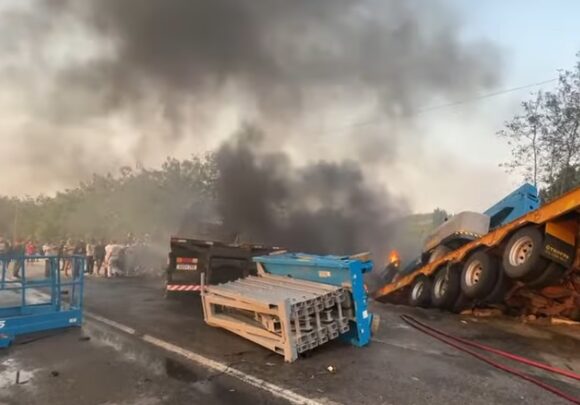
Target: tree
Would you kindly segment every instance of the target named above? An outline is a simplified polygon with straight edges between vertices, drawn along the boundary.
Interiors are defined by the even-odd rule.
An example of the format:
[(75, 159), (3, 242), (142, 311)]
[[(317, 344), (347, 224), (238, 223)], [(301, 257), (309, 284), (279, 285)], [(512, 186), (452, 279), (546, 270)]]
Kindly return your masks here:
[(18, 198), (0, 197), (0, 236), (11, 238), (30, 238), (42, 240), (60, 240), (68, 238), (124, 238), (129, 232), (136, 235), (155, 234), (166, 236), (179, 230), (181, 223), (192, 219), (184, 217), (207, 217), (207, 212), (202, 212), (200, 207), (214, 205), (217, 168), (212, 154), (183, 160), (167, 159), (160, 169), (121, 167), (118, 174), (97, 175), (73, 188), (57, 193), (54, 197)]
[(432, 217), (433, 227), (436, 227), (447, 221), (450, 215), (443, 209), (439, 208), (437, 208), (432, 212)]
[(553, 91), (535, 93), (533, 99), (522, 102), (522, 112), (506, 123), (504, 129), (497, 133), (501, 137), (507, 139), (512, 155), (511, 161), (501, 165), (509, 172), (517, 171), (523, 174), (524, 180), (532, 182), (541, 188), (544, 201), (550, 200), (579, 185), (580, 161), (580, 53), (578, 53), (578, 61), (572, 70), (560, 71), (557, 86)]
[(549, 175), (546, 182), (549, 187), (556, 181), (560, 184), (557, 193), (561, 194), (576, 185), (574, 181), (574, 174), (580, 162), (580, 60), (574, 70), (560, 72), (558, 86), (555, 92), (546, 94), (546, 100), (544, 106), (546, 113), (544, 142), (546, 147), (546, 152), (549, 157), (547, 162), (550, 166), (547, 171)]
[(544, 117), (541, 110), (543, 103), (543, 93), (540, 91), (535, 94), (535, 99), (520, 103), (524, 113), (516, 115), (511, 121), (505, 123), (505, 129), (498, 132), (499, 136), (505, 138), (511, 149), (512, 161), (500, 165), (510, 172), (518, 170), (523, 170), (523, 176), (526, 181), (530, 181), (537, 187), (540, 165), (539, 167), (542, 150), (542, 139), (541, 135), (544, 125)]

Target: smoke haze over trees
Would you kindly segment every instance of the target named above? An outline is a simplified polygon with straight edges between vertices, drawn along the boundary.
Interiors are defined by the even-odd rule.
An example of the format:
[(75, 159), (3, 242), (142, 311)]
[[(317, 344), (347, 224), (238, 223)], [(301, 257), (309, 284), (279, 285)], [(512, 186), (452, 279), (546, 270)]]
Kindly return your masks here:
[[(12, 174), (20, 183), (61, 186), (84, 180), (83, 186), (46, 198), (22, 202), (28, 207), (75, 207), (47, 209), (63, 229), (84, 234), (91, 223), (114, 228), (94, 231), (110, 233), (148, 226), (174, 232), (182, 212), (219, 217), (228, 228), (257, 238), (341, 251), (384, 242), (384, 224), (407, 210), (405, 202), (391, 194), (387, 184), (378, 184), (372, 174), (403, 158), (397, 154), (397, 142), (404, 136), (420, 138), (408, 117), (413, 109), (435, 100), (462, 97), (497, 84), (501, 71), (501, 58), (496, 47), (484, 41), (465, 40), (461, 32), (461, 20), (452, 9), (437, 1), (309, 0), (259, 2), (251, 0), (29, 0), (4, 9), (0, 16), (0, 54), (11, 62), (0, 64), (3, 90), (19, 109), (9, 127), (15, 140)], [(171, 185), (171, 167), (159, 171), (139, 169), (110, 178), (102, 174), (124, 165), (135, 166), (188, 150), (197, 153), (206, 142), (212, 144), (218, 176), (212, 179), (215, 195), (202, 199), (199, 210), (191, 209), (197, 198), (198, 177), (186, 178), (184, 187)], [(349, 117), (383, 120), (380, 130), (358, 127), (329, 137), (312, 147), (317, 138), (305, 129), (307, 123), (343, 123)], [(246, 121), (259, 128), (259, 140), (247, 133)], [(205, 171), (204, 160), (191, 163)], [(207, 198), (216, 205), (206, 208)], [(48, 235), (53, 231), (33, 231)]]

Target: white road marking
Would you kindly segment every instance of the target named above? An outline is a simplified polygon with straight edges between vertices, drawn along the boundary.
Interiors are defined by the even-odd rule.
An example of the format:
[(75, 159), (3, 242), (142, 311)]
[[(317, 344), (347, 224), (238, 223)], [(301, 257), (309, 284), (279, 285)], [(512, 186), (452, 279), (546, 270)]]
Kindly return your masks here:
[(85, 310), (84, 313), (85, 315), (90, 317), (100, 322), (131, 335), (135, 335), (137, 334), (136, 330), (132, 328), (114, 321), (107, 318), (105, 318), (93, 313)]
[(104, 317), (95, 314), (91, 312), (85, 311), (86, 316), (116, 329), (137, 337), (146, 342), (164, 350), (177, 354), (190, 360), (205, 368), (233, 377), (243, 382), (268, 392), (276, 397), (284, 399), (293, 404), (312, 405), (327, 405), (334, 402), (325, 400), (321, 401), (307, 398), (289, 389), (274, 384), (231, 367), (226, 364), (213, 360), (171, 343), (147, 334), (139, 335), (135, 329)]

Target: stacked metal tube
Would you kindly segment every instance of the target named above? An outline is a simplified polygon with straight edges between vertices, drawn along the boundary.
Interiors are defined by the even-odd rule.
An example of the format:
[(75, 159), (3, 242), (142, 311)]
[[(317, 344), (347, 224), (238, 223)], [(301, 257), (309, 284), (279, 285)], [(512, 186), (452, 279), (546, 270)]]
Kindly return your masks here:
[(341, 287), (265, 274), (258, 277), (252, 276), (216, 286), (208, 286), (202, 297), (206, 322), (211, 325), (227, 329), (283, 355), (287, 361), (294, 361), (300, 353), (313, 349), (332, 340), (349, 331), (349, 319), (352, 315), (349, 292)]

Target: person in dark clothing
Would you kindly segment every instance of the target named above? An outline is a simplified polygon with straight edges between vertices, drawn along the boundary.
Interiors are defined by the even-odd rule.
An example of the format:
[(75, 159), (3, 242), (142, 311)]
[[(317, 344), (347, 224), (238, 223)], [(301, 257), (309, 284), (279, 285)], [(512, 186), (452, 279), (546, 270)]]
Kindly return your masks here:
[(24, 262), (25, 250), (25, 243), (22, 241), (17, 241), (14, 245), (12, 251), (12, 259), (14, 260), (13, 275), (16, 278), (20, 278), (20, 273), (23, 267)]
[(105, 245), (104, 241), (100, 240), (95, 246), (94, 251), (94, 257), (96, 264), (96, 275), (100, 275), (101, 270), (104, 263), (105, 256), (106, 254), (105, 249)]
[[(74, 278), (78, 277), (81, 272), (83, 271), (82, 266), (83, 262), (77, 257), (76, 258), (72, 258), (73, 262), (73, 276)], [(75, 244), (73, 254), (76, 256), (85, 256), (85, 250), (86, 246), (84, 242), (80, 240)]]
[(94, 271), (95, 256), (95, 240), (91, 239), (86, 245), (85, 251), (86, 255), (86, 261), (87, 263), (86, 268), (86, 272), (90, 275), (92, 275)]

